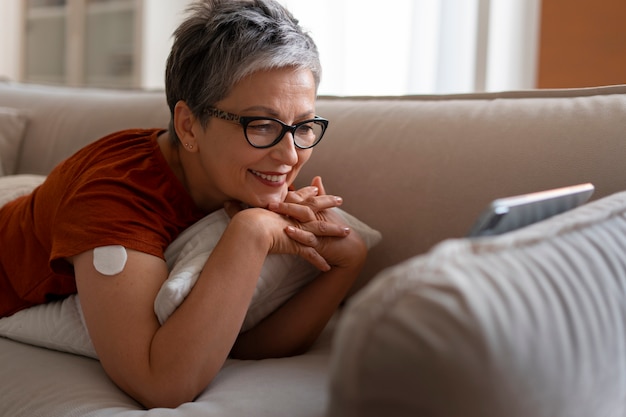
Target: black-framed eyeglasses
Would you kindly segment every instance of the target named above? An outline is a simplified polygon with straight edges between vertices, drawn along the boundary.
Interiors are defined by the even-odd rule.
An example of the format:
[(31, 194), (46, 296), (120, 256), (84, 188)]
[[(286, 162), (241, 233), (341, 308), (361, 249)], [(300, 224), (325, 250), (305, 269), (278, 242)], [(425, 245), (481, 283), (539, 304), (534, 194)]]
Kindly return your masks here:
[(294, 145), (300, 149), (308, 149), (313, 147), (319, 143), (323, 136), (328, 126), (329, 121), (316, 115), (315, 118), (302, 121), (292, 125), (288, 125), (277, 119), (265, 117), (252, 117), (241, 116), (215, 108), (210, 108), (205, 112), (210, 116), (223, 120), (238, 123), (243, 127), (245, 138), (250, 145), (256, 148), (269, 148), (279, 143), (287, 132), (291, 132), (293, 137)]

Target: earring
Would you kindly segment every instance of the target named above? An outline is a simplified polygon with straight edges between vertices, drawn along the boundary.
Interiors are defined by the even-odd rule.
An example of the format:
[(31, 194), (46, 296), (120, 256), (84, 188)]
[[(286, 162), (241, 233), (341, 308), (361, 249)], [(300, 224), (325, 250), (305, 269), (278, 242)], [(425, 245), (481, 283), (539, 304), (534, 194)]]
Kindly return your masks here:
[(191, 150), (193, 149), (193, 145), (188, 143), (186, 143), (185, 146), (187, 149)]

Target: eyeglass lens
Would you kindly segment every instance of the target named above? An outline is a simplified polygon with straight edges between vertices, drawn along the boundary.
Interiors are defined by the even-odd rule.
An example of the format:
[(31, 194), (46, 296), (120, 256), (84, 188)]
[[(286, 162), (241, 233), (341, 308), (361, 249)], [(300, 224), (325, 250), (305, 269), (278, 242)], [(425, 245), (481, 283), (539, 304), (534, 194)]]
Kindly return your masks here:
[[(283, 136), (283, 125), (274, 120), (268, 119), (262, 119), (260, 120), (254, 120), (249, 122), (246, 127), (246, 136), (248, 140), (253, 146), (264, 147), (269, 146)], [(315, 145), (324, 132), (324, 125), (319, 122), (311, 121), (297, 126), (294, 136), (294, 141), (296, 145), (303, 148), (307, 148)]]

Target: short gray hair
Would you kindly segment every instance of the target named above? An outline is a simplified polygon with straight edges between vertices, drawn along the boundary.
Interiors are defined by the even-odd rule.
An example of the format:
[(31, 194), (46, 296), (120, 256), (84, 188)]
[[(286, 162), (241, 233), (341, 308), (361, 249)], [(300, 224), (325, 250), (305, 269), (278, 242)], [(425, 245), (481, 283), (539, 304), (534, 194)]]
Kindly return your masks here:
[(173, 127), (174, 107), (178, 101), (183, 99), (205, 127), (208, 122), (205, 110), (226, 97), (237, 82), (256, 71), (290, 67), (309, 69), (312, 73), (317, 87), (320, 81), (321, 69), (317, 47), (311, 37), (300, 27), (299, 23), (287, 9), (274, 0), (202, 0), (190, 5), (189, 16), (174, 32), (174, 42), (166, 64), (165, 83), (166, 97), (171, 114), (170, 137), (178, 144), (178, 139)]

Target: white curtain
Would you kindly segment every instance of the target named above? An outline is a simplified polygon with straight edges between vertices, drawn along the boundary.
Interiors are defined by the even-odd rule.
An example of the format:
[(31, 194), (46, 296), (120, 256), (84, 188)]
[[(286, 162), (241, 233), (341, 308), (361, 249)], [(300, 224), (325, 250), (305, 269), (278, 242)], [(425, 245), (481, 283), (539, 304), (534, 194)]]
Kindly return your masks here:
[(22, 8), (21, 0), (0, 0), (0, 80), (4, 78), (18, 80), (20, 67), (19, 63), (20, 55), (21, 30)]
[(387, 0), (281, 0), (294, 14), (311, 34), (318, 45), (324, 70), (320, 94), (349, 95), (384, 95), (454, 93), (534, 88), (540, 8), (540, 0)]

